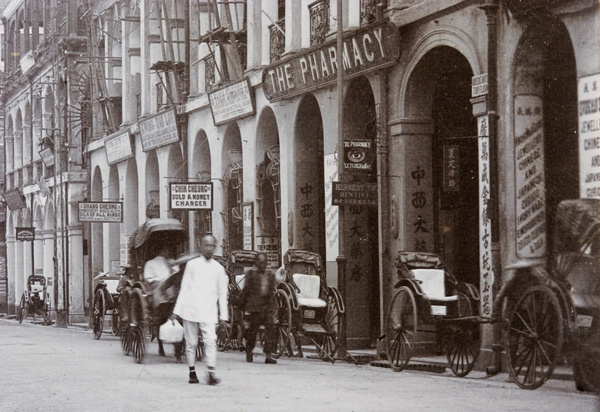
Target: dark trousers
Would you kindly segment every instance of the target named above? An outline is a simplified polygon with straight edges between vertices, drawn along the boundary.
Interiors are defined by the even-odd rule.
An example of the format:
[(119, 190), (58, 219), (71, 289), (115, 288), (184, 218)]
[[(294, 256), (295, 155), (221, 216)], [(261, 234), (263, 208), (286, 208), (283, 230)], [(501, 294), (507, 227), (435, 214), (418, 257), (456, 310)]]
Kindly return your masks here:
[(265, 327), (265, 341), (263, 351), (264, 349), (265, 354), (271, 354), (276, 350), (277, 332), (274, 324), (272, 310), (266, 310), (261, 312), (250, 312), (247, 316), (248, 326), (245, 332), (246, 344), (246, 352), (251, 353), (254, 348), (256, 343), (256, 338), (261, 324)]

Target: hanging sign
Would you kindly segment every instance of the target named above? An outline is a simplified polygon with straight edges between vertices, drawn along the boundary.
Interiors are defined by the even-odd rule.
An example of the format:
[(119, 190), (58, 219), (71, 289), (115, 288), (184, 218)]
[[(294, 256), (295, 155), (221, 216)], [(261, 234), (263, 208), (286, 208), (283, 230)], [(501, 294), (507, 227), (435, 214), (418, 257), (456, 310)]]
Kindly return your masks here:
[(19, 241), (33, 241), (35, 238), (35, 228), (33, 227), (16, 227), (16, 240)]
[(358, 140), (351, 141), (344, 141), (344, 170), (352, 174), (367, 174), (373, 172), (373, 164), (375, 159), (372, 141)]
[(11, 211), (19, 210), (26, 207), (25, 199), (19, 190), (20, 189), (15, 188), (7, 191), (2, 194), (7, 205)]
[(120, 132), (105, 139), (104, 145), (108, 164), (111, 165), (119, 162), (133, 156), (132, 146), (129, 131), (124, 132)]
[(580, 197), (584, 198), (600, 198), (600, 74), (584, 77), (579, 80), (578, 89), (579, 126)]
[(337, 206), (378, 206), (377, 183), (351, 183), (333, 182), (332, 195), (332, 205)]
[(208, 94), (212, 116), (215, 125), (219, 125), (254, 114), (255, 110), (253, 96), (248, 78), (241, 81), (210, 92)]
[(171, 209), (198, 210), (212, 210), (213, 206), (213, 187), (212, 183), (197, 183), (190, 182), (186, 183), (171, 183), (170, 185)]
[[(337, 79), (337, 40), (333, 39), (317, 47), (310, 48), (304, 52), (282, 60), (264, 70), (262, 81), (264, 93), (271, 102), (300, 95), (308, 91), (327, 87), (336, 83)], [(391, 21), (368, 26), (344, 35), (342, 49), (343, 75), (345, 80), (393, 65), (400, 56), (400, 35), (397, 27)]]
[(50, 167), (54, 165), (55, 161), (55, 159), (54, 154), (50, 148), (46, 148), (39, 151), (39, 153), (41, 158), (43, 162), (46, 167)]
[(139, 121), (140, 138), (142, 146), (142, 150), (145, 152), (155, 148), (179, 141), (178, 129), (176, 120), (175, 109), (168, 110), (170, 111), (163, 112), (146, 119)]
[(123, 202), (78, 202), (78, 217), (80, 222), (95, 222), (118, 223), (123, 223)]

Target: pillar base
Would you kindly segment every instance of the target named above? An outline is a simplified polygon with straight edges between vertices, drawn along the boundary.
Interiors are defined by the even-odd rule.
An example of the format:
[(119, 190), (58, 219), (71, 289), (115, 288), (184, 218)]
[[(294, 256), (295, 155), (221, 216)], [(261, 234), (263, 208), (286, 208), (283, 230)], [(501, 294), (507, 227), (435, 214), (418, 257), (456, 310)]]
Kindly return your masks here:
[(56, 327), (67, 328), (68, 324), (67, 319), (67, 313), (64, 311), (57, 311), (56, 314)]

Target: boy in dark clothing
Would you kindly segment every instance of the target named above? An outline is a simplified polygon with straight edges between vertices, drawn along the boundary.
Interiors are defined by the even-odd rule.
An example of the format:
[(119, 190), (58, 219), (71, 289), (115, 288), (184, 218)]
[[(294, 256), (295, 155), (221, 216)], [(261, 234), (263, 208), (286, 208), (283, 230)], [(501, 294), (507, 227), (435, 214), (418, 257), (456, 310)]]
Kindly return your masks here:
[(255, 346), (257, 333), (261, 324), (264, 325), (266, 331), (264, 350), (266, 357), (265, 363), (270, 364), (277, 364), (276, 360), (272, 358), (272, 354), (276, 347), (277, 334), (273, 318), (273, 313), (275, 306), (275, 297), (277, 282), (273, 273), (266, 270), (267, 264), (267, 256), (263, 253), (259, 253), (256, 257), (255, 266), (249, 270), (245, 277), (245, 283), (239, 299), (239, 306), (248, 313), (248, 321), (249, 325), (245, 331), (246, 343), (246, 362), (253, 362), (253, 350)]

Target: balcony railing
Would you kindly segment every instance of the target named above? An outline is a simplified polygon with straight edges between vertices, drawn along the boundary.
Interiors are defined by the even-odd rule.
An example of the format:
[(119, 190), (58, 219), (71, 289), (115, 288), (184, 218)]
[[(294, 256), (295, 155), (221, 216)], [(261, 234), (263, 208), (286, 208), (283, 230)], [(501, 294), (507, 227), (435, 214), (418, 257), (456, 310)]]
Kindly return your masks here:
[(270, 38), (270, 62), (272, 63), (280, 60), (285, 51), (285, 19), (282, 19), (269, 26)]
[(310, 23), (310, 44), (311, 46), (320, 44), (324, 42), (326, 37), (330, 30), (330, 0), (319, 0), (309, 5)]

